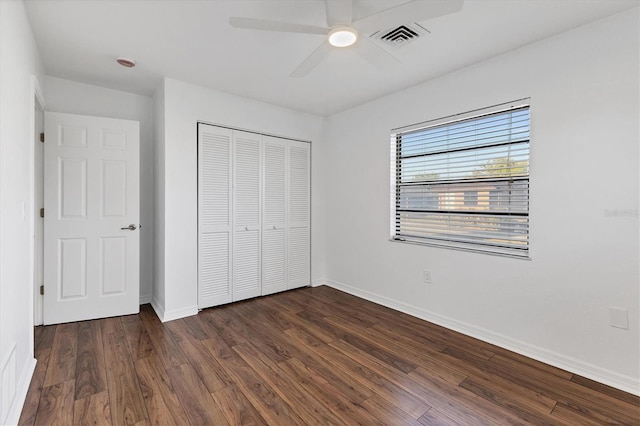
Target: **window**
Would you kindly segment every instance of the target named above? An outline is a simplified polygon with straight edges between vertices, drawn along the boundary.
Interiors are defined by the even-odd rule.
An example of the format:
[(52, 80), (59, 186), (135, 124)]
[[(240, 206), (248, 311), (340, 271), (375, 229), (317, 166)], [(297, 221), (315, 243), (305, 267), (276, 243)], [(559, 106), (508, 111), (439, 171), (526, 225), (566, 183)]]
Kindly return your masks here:
[(428, 122), (395, 130), (391, 135), (392, 155), (392, 203), (391, 238), (395, 240), (523, 257), (529, 257), (529, 99), (519, 101)]
[(478, 191), (465, 191), (464, 194), (464, 206), (473, 207), (477, 206), (478, 204)]

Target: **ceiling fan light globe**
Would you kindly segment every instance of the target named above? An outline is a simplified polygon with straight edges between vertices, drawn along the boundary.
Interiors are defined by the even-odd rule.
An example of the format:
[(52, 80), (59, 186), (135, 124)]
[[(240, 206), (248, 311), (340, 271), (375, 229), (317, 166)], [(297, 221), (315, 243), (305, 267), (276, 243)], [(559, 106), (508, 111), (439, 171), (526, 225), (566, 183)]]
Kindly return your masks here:
[(353, 45), (357, 41), (358, 35), (357, 31), (355, 29), (348, 27), (340, 27), (332, 30), (329, 34), (328, 40), (331, 45), (337, 47), (347, 47)]

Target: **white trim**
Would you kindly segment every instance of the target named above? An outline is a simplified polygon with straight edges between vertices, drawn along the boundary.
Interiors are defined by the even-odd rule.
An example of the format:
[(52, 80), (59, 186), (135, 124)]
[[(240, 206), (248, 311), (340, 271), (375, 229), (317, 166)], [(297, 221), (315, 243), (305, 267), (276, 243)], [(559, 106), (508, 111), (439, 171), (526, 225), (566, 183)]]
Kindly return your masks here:
[(151, 305), (159, 319), (164, 322), (163, 320), (164, 316), (164, 309), (162, 304), (154, 297), (152, 297), (151, 304)]
[[(31, 138), (29, 154), (30, 164), (30, 204), (29, 227), (30, 242), (29, 247), (29, 281), (32, 283), (30, 293), (30, 317), (32, 320), (31, 329), (33, 329), (33, 325), (43, 325), (43, 303), (38, 303), (39, 310), (36, 310), (36, 299), (40, 294), (35, 290), (40, 284), (35, 282), (35, 222), (36, 218), (34, 216), (36, 197), (35, 168), (35, 145), (38, 136), (35, 131), (36, 123), (36, 116), (35, 111), (37, 107), (44, 113), (45, 105), (43, 94), (36, 75), (31, 75), (30, 124), (30, 132)], [(32, 356), (34, 352), (33, 341), (33, 330), (31, 333), (29, 352)]]
[(324, 278), (319, 278), (317, 279), (313, 279), (311, 283), (311, 287), (317, 287), (323, 285), (330, 285), (328, 280)]
[(27, 393), (29, 389), (31, 380), (35, 371), (37, 360), (34, 358), (30, 358), (27, 362), (16, 388), (16, 393), (12, 405), (11, 405), (4, 423), (6, 425), (16, 425), (18, 424), (25, 400), (26, 402)]
[(153, 303), (152, 302), (152, 296), (151, 294), (143, 295), (141, 294), (139, 298), (139, 303), (140, 305)]
[(332, 280), (325, 280), (328, 286), (399, 311), (461, 333), (553, 366), (616, 388), (632, 394), (640, 396), (640, 379), (624, 375), (584, 362), (580, 360), (511, 338), (474, 325), (463, 322), (444, 316), (380, 295)]
[(151, 304), (153, 308), (161, 322), (167, 322), (186, 317), (197, 315), (199, 310), (197, 305), (192, 306), (170, 311), (166, 311), (162, 306), (157, 299), (153, 298)]

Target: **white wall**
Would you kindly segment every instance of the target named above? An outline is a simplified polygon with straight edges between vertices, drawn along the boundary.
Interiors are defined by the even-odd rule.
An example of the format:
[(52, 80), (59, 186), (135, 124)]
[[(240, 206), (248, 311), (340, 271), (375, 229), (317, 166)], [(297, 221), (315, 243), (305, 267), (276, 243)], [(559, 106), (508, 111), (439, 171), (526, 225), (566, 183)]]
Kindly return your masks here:
[(33, 356), (33, 292), (31, 254), (33, 237), (32, 201), (33, 197), (33, 181), (32, 177), (34, 144), (33, 135), (34, 125), (32, 121), (34, 106), (32, 75), (42, 86), (43, 80), (43, 70), (30, 26), (22, 2), (12, 1), (0, 1), (0, 425), (17, 423), (35, 364)]
[(163, 320), (195, 314), (197, 309), (197, 121), (203, 121), (238, 128), (312, 141), (312, 280), (323, 279), (324, 227), (322, 221), (323, 194), (318, 171), (323, 168), (321, 161), (323, 157), (321, 136), (324, 122), (320, 117), (293, 111), (252, 100), (166, 78), (163, 86), (164, 94), (164, 158), (159, 160), (164, 164), (164, 179), (155, 184), (164, 187), (164, 225), (155, 237), (164, 241), (164, 251), (157, 260), (157, 268), (164, 268), (164, 306), (153, 306)]
[(140, 222), (142, 226), (140, 230), (140, 303), (150, 303), (152, 292), (154, 267), (153, 269), (154, 192), (153, 179), (154, 154), (153, 119), (154, 111), (152, 98), (145, 96), (100, 87), (47, 76), (45, 80), (45, 95), (48, 111), (97, 116), (112, 118), (135, 120), (140, 122)]
[[(639, 73), (638, 8), (511, 52), (328, 118), (325, 140), (330, 167), (322, 172), (325, 188), (327, 276), (332, 285), (612, 385), (639, 393), (639, 247), (638, 243)], [(531, 261), (389, 242), (389, 132), (393, 128), (517, 99), (531, 96)], [(609, 306), (629, 308), (630, 330), (612, 328), (609, 324)], [(422, 284), (422, 269), (432, 270), (433, 285)]]

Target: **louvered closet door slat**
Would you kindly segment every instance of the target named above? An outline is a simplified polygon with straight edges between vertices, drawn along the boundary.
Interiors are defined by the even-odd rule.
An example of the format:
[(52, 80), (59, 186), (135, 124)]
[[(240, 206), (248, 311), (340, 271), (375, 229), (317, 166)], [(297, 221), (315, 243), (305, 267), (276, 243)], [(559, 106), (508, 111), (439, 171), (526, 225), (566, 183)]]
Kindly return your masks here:
[(199, 221), (198, 252), (198, 304), (200, 308), (208, 307), (230, 302), (232, 297), (231, 286), (231, 190), (231, 146), (232, 134), (230, 130), (202, 124), (198, 126), (198, 196), (199, 210), (198, 217)]
[(310, 152), (310, 144), (290, 140), (289, 145), (289, 202), (288, 217), (289, 221), (288, 234), (288, 288), (296, 288), (310, 285)]
[(286, 204), (287, 200), (286, 187), (286, 161), (287, 141), (281, 139), (265, 136), (263, 148), (263, 185), (264, 191), (263, 204), (264, 208), (263, 212), (262, 275), (262, 294), (267, 295), (287, 289), (286, 251)]
[(261, 136), (253, 133), (234, 131), (234, 211), (233, 300), (236, 301), (261, 295), (260, 241), (261, 183)]

